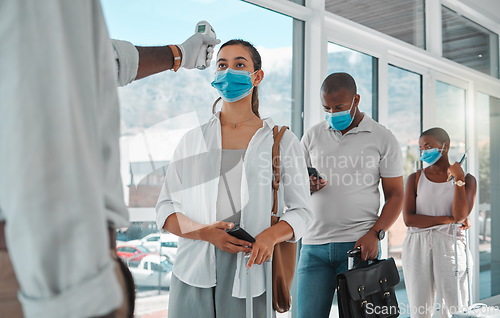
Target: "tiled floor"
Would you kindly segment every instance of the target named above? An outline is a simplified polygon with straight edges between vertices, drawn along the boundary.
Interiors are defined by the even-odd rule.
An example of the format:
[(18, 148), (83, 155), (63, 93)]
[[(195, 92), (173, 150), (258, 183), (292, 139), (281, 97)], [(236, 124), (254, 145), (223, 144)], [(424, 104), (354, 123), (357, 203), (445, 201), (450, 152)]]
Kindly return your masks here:
[[(168, 305), (168, 291), (165, 291), (159, 296), (155, 290), (150, 292), (146, 292), (139, 296), (148, 296), (146, 297), (141, 297), (136, 300), (135, 318), (163, 318), (168, 317), (168, 313), (167, 309)], [(408, 300), (403, 285), (401, 285), (396, 291), (398, 301), (400, 305), (407, 306)], [(335, 299), (329, 318), (338, 318), (338, 309), (336, 305), (336, 301)], [(490, 279), (490, 271), (483, 271), (480, 275), (480, 279), (481, 281)], [(481, 294), (485, 294), (490, 285), (486, 284), (480, 284)], [(288, 318), (291, 316), (289, 312), (284, 314), (277, 314), (277, 318)], [(407, 318), (410, 316), (402, 314), (400, 318)], [(404, 276), (400, 273), (402, 280)]]

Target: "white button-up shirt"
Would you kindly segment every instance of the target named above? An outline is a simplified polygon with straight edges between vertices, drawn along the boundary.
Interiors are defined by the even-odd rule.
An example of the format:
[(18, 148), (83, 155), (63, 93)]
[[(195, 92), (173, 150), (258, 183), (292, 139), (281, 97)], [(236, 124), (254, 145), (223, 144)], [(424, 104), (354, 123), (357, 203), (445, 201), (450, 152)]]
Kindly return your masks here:
[[(221, 126), (218, 112), (209, 122), (188, 132), (179, 143), (167, 170), (166, 178), (156, 207), (157, 213), (157, 225), (164, 233), (163, 227), (166, 220), (171, 214), (179, 212), (202, 224), (210, 224), (216, 222), (216, 205), (221, 164), (222, 143), (221, 138)], [(241, 195), (241, 217), (240, 226), (254, 237), (270, 226), (271, 212), (273, 201), (272, 183), (273, 175), (271, 160), (272, 146), (274, 142), (272, 129), (274, 125), (271, 119), (264, 119), (263, 127), (255, 133), (249, 144), (243, 161)], [(280, 143), (281, 164), (280, 168), (281, 182), (278, 195), (278, 211), (284, 211), (281, 216), (281, 221), (285, 221), (293, 228), (294, 236), (291, 241), (296, 241), (304, 235), (311, 218), (309, 186), (309, 179), (301, 146), (296, 136), (287, 129)], [(208, 288), (216, 285), (216, 277), (215, 246), (205, 241), (179, 238), (179, 245), (173, 272), (182, 281), (195, 287)], [(242, 298), (246, 297), (245, 265), (243, 252), (237, 255), (237, 265), (232, 293), (234, 297)], [(264, 273), (262, 266), (254, 266), (252, 289), (253, 296), (261, 295), (265, 290)]]
[(0, 214), (0, 220), (6, 220), (6, 238), (12, 263), (21, 288), (19, 295), (25, 317), (50, 318), (92, 317), (106, 314), (117, 308), (123, 299), (109, 250), (107, 224), (111, 223), (118, 227), (128, 226), (128, 212), (124, 203), (119, 166), (119, 147), (120, 125), (115, 60), (119, 61), (118, 81), (122, 86), (136, 77), (138, 58), (137, 50), (128, 42), (110, 41), (99, 1), (78, 1), (52, 0), (48, 1), (0, 1), (0, 72)]

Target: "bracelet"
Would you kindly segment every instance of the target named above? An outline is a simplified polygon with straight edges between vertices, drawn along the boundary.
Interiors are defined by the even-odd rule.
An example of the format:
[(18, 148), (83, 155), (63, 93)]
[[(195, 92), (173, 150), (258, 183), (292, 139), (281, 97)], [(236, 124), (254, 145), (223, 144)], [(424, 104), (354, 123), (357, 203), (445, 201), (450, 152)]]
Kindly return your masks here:
[(169, 46), (172, 52), (173, 58), (174, 56), (174, 61), (173, 68), (172, 68), (174, 72), (177, 72), (181, 65), (181, 58), (179, 50), (176, 45), (167, 45)]

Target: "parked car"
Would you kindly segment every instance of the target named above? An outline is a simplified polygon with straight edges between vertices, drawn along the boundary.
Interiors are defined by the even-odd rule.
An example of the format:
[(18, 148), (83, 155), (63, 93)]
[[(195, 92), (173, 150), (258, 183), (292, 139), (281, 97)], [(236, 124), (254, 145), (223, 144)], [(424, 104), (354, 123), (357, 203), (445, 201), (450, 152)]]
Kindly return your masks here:
[(155, 254), (151, 254), (142, 258), (137, 267), (129, 267), (137, 287), (145, 287), (158, 288), (159, 286), (162, 288), (169, 288), (170, 286), (173, 264), (169, 261), (167, 257)]
[(177, 251), (178, 241), (178, 236), (172, 234), (168, 234), (152, 233), (138, 240), (132, 240), (127, 242), (128, 245), (137, 246), (141, 245), (145, 247), (149, 250), (154, 253), (160, 253), (160, 244), (161, 246), (161, 254), (169, 256), (170, 259), (174, 260)]
[(138, 263), (146, 256), (151, 254), (151, 251), (144, 247), (145, 246), (138, 245), (140, 246), (124, 245), (120, 245), (116, 247), (117, 255), (128, 264)]
[(178, 243), (178, 236), (177, 236), (173, 234), (162, 234), (161, 243), (161, 255), (165, 255), (169, 257), (169, 258), (172, 262), (176, 260), (175, 259), (177, 253)]

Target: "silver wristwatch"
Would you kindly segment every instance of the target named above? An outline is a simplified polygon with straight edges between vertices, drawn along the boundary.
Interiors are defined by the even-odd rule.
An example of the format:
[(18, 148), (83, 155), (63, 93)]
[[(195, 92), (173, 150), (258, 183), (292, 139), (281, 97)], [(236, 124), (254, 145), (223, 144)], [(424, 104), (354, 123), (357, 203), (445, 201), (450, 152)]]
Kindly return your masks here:
[(459, 187), (461, 187), (465, 185), (465, 182), (461, 180), (459, 180), (455, 182), (455, 185)]

